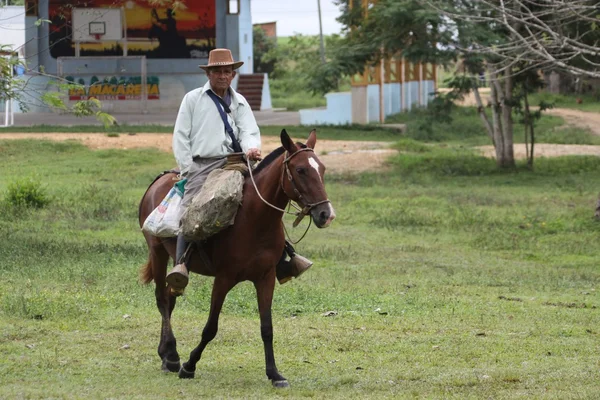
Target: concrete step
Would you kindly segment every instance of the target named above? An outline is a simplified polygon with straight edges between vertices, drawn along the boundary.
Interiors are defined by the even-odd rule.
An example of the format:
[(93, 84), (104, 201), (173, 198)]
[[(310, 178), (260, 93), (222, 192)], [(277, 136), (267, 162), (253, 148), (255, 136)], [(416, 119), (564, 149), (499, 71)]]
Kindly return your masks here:
[(237, 86), (237, 91), (244, 96), (250, 105), (251, 109), (255, 111), (260, 110), (261, 106), (262, 98), (262, 93), (264, 82), (264, 74), (240, 74)]

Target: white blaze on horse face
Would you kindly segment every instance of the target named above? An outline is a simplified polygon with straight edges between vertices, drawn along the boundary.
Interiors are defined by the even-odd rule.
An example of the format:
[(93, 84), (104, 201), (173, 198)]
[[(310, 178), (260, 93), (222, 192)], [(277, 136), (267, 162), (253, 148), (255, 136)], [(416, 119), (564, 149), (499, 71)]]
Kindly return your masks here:
[(335, 211), (331, 203), (329, 203), (330, 215), (329, 219), (326, 222), (324, 226), (324, 227), (328, 227), (331, 223), (336, 217)]
[(323, 183), (322, 176), (320, 175), (318, 162), (312, 157), (309, 157), (309, 164), (315, 169), (321, 180)]

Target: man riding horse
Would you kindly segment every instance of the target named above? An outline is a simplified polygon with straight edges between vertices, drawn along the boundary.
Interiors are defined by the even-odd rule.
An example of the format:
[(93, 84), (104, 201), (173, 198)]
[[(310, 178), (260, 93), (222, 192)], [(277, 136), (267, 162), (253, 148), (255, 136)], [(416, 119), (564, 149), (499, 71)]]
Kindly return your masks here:
[[(236, 75), (236, 71), (244, 62), (234, 61), (230, 49), (215, 49), (210, 52), (208, 64), (198, 66), (207, 72), (208, 81), (205, 85), (186, 94), (183, 99), (176, 120), (173, 137), (173, 151), (182, 176), (187, 179), (181, 206), (183, 212), (190, 204), (195, 195), (199, 193), (210, 172), (225, 165), (229, 154), (243, 152), (249, 160), (255, 161), (261, 158), (261, 147), (260, 132), (251, 108), (245, 98), (229, 86)], [(168, 284), (180, 295), (188, 284), (189, 276), (186, 261), (189, 256), (190, 244), (180, 232), (177, 238), (175, 265), (166, 278)], [(284, 283), (293, 277), (297, 277), (311, 266), (312, 262), (295, 254), (291, 245), (287, 244), (276, 270), (279, 282)]]

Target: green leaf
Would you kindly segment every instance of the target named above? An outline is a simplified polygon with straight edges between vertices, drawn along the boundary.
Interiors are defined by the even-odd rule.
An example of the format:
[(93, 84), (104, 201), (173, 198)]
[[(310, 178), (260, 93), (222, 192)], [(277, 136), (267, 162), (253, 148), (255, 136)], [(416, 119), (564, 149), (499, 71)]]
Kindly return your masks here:
[(35, 26), (39, 27), (40, 26), (45, 22), (50, 23), (51, 23), (51, 21), (47, 19), (39, 19), (35, 21)]
[(97, 120), (103, 124), (105, 128), (107, 128), (114, 125), (118, 125), (115, 117), (107, 113), (102, 111), (97, 111), (96, 116)]
[(67, 110), (68, 108), (65, 104), (62, 97), (63, 95), (59, 92), (47, 92), (43, 94), (41, 98), (43, 102), (53, 108), (59, 109), (62, 110)]

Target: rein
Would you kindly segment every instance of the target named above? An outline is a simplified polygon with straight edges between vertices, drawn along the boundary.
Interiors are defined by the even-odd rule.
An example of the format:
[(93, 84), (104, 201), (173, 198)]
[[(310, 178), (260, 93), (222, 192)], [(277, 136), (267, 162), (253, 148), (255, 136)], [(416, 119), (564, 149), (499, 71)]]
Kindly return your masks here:
[[(313, 208), (321, 204), (330, 203), (329, 198), (315, 203), (303, 205), (305, 207), (300, 208), (291, 201), (291, 196), (286, 192), (284, 184), (284, 176), (286, 174), (298, 199), (298, 203), (301, 205), (304, 203), (302, 194), (297, 189), (293, 177), (289, 169), (289, 161), (296, 155), (303, 151), (309, 151), (314, 152), (314, 150), (309, 148), (303, 148), (288, 156), (287, 157), (288, 152), (286, 151), (286, 156), (283, 162), (284, 167), (281, 175), (280, 186), (285, 195), (288, 197), (288, 210), (291, 204), (298, 212), (291, 212), (276, 206), (270, 203), (262, 197), (255, 182), (249, 160), (246, 159), (251, 180), (258, 196), (264, 203), (272, 208), (285, 213), (296, 216), (296, 219), (293, 224), (293, 227), (296, 227), (304, 217), (308, 215)], [(312, 219), (311, 219), (307, 228), (303, 235), (298, 241), (292, 242), (284, 224), (284, 229), (287, 236), (293, 244), (300, 242), (305, 236), (312, 223)]]

